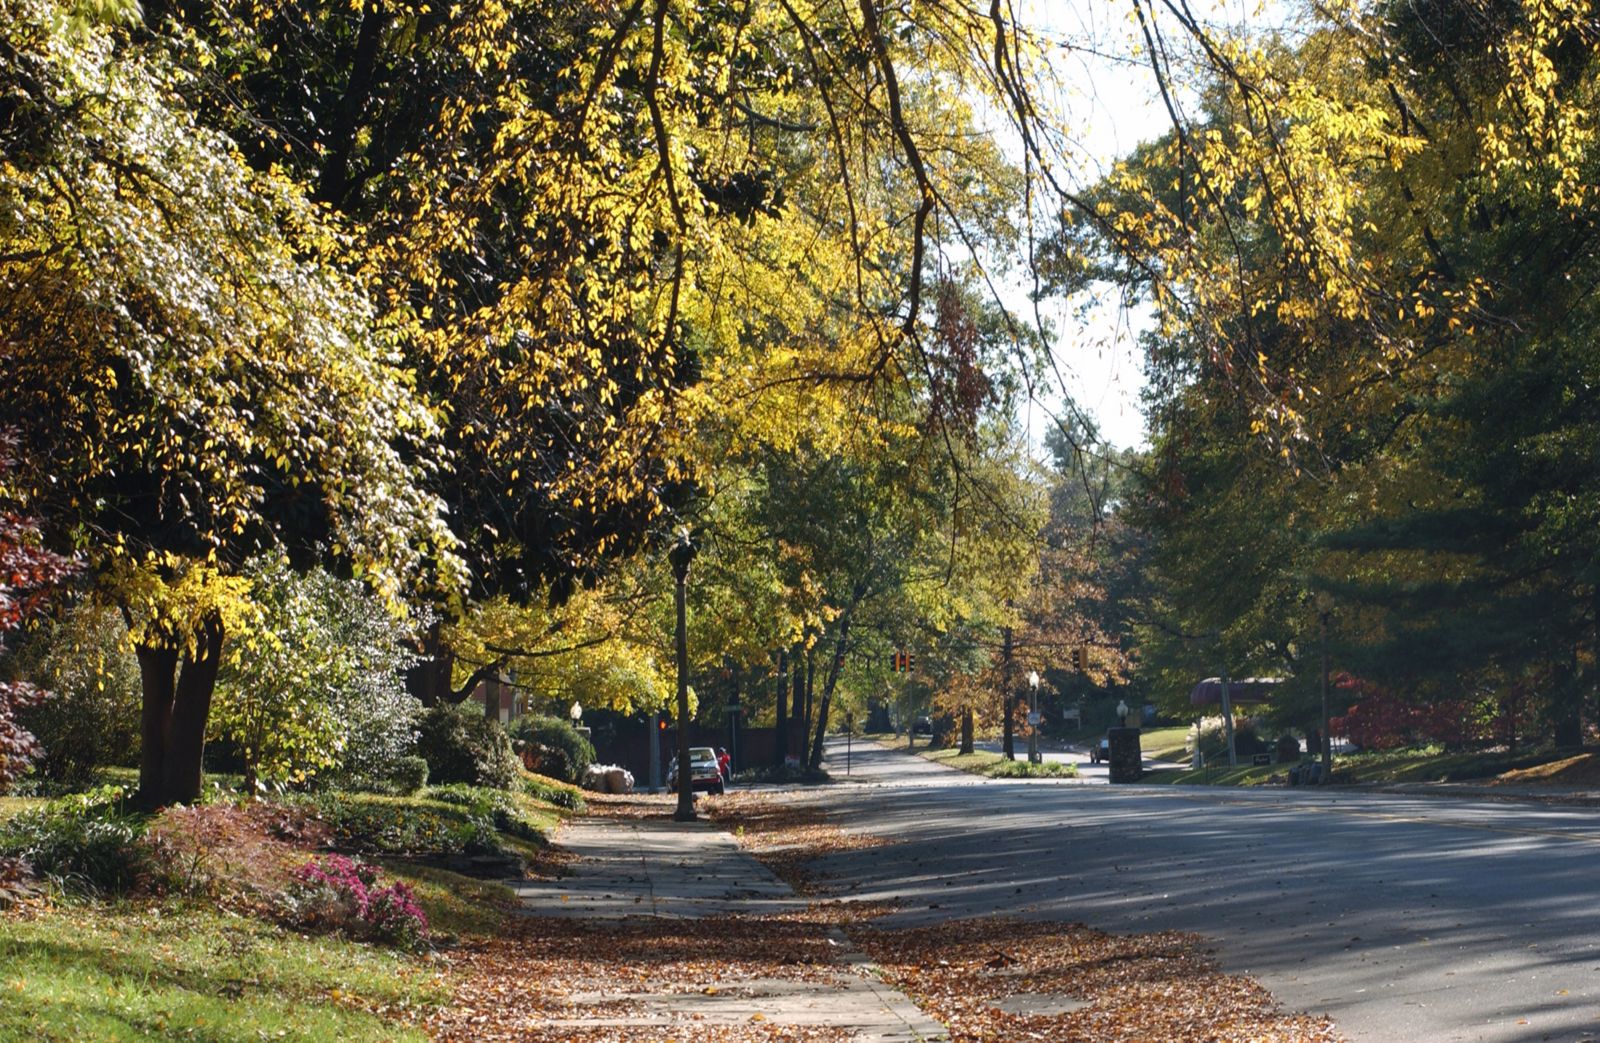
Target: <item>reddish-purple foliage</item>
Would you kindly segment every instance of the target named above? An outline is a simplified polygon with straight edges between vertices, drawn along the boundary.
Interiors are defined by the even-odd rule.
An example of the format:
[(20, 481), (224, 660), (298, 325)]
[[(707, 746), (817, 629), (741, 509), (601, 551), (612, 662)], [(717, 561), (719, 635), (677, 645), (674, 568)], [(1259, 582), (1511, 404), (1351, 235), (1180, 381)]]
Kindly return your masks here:
[(1513, 742), (1532, 725), (1532, 708), (1525, 685), (1515, 685), (1492, 697), (1414, 702), (1365, 679), (1343, 674), (1334, 676), (1336, 687), (1360, 693), (1362, 697), (1345, 715), (1331, 719), (1330, 725), (1335, 734), (1343, 735), (1363, 748), (1379, 750), (1390, 749), (1426, 742), (1440, 742), (1450, 746), (1477, 745), (1493, 742)]
[(427, 918), (410, 886), (399, 880), (386, 887), (378, 887), (378, 870), (372, 866), (337, 854), (312, 859), (293, 871), (298, 891), (295, 904), (303, 919), (361, 934), (369, 934), (410, 948), (426, 938), (428, 928)]
[[(4, 646), (4, 635), (43, 609), (50, 594), (78, 565), (71, 559), (51, 552), (42, 547), (38, 522), (13, 505), (0, 498), (0, 652)], [(0, 681), (0, 790), (23, 773), (40, 750), (36, 738), (15, 720), (16, 710), (41, 701), (47, 693), (27, 683)], [(12, 470), (16, 442), (14, 434), (0, 429), (0, 478)]]

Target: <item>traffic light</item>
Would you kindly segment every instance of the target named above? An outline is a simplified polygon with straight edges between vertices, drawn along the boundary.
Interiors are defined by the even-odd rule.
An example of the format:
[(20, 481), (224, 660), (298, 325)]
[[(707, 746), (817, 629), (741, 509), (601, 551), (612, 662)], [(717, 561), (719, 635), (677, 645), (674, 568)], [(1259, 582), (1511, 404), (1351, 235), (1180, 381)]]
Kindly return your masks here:
[(891, 670), (898, 673), (907, 673), (914, 669), (915, 663), (915, 656), (903, 650), (896, 650), (891, 657)]
[(1085, 648), (1081, 647), (1077, 647), (1072, 650), (1072, 663), (1075, 669), (1080, 672), (1085, 672), (1087, 668), (1087, 652)]

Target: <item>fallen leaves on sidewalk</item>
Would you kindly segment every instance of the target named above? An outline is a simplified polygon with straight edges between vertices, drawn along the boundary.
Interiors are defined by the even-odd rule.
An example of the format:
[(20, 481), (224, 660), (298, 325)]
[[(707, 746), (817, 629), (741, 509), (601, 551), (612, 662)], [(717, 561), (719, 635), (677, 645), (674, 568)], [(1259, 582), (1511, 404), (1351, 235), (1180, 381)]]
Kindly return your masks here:
[(621, 795), (590, 793), (585, 796), (590, 815), (606, 818), (643, 819), (671, 819), (676, 808), (676, 795), (671, 793), (653, 794), (637, 793)]
[[(1340, 1039), (1327, 1019), (1283, 1013), (1265, 989), (1247, 977), (1221, 974), (1198, 936), (1171, 932), (1116, 936), (1075, 924), (1026, 922), (1007, 918), (983, 918), (902, 930), (873, 926), (851, 929), (852, 938), (880, 965), (889, 981), (950, 1027), (955, 1042), (1034, 1038), (1056, 1041), (1169, 1041), (1173, 1043), (1230, 1040), (1324, 1043)], [(997, 1008), (998, 1001), (1016, 1011), (1031, 997), (1041, 1009), (1073, 1007), (1071, 1000), (1088, 1001), (1082, 1008), (1054, 1013), (1018, 1014)]]
[[(829, 918), (821, 909), (780, 916), (612, 921), (511, 916), (498, 937), (460, 949), (450, 957), (462, 981), (450, 1007), (438, 1013), (428, 1027), (440, 1039), (466, 1041), (651, 1041), (673, 1039), (700, 1041), (794, 1040), (817, 1041), (847, 1040), (849, 1033), (772, 1022), (753, 1015), (745, 1025), (714, 1024), (685, 1013), (668, 1024), (661, 1023), (661, 997), (736, 993), (743, 983), (774, 979), (825, 982), (837, 976), (836, 947), (827, 937)], [(645, 1024), (616, 1024), (633, 1018)]]

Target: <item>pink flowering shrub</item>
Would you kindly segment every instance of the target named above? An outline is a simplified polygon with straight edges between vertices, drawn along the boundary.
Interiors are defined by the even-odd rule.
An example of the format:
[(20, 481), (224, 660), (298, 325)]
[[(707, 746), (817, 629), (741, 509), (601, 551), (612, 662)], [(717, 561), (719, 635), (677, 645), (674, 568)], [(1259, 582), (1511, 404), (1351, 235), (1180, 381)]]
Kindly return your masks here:
[(337, 854), (314, 858), (295, 869), (283, 900), (288, 919), (307, 928), (344, 931), (358, 937), (371, 937), (405, 948), (417, 948), (426, 940), (428, 929), (427, 917), (409, 886), (400, 880), (380, 888), (378, 868)]

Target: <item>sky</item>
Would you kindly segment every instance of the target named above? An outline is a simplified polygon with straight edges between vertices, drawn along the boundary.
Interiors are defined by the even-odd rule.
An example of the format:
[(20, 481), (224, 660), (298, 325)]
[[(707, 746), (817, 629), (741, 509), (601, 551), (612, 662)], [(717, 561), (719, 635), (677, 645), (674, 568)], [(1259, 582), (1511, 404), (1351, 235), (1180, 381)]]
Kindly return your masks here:
[[(1126, 0), (1019, 0), (1019, 17), (1051, 41), (1050, 60), (1058, 84), (1034, 83), (1068, 126), (1068, 146), (1079, 162), (1068, 177), (1079, 186), (1091, 185), (1140, 143), (1158, 138), (1170, 129), (1170, 120), (1145, 56), (1135, 50), (1136, 24)], [(1040, 310), (1054, 327), (1053, 359), (1060, 378), (1050, 373), (1052, 388), (1042, 388), (1022, 417), (1030, 441), (1037, 446), (1062, 412), (1062, 385), (1080, 409), (1095, 421), (1104, 440), (1116, 447), (1142, 446), (1148, 442), (1139, 397), (1145, 385), (1143, 353), (1137, 338), (1151, 324), (1148, 310), (1122, 308), (1116, 292), (1108, 287), (1095, 295), (1068, 302), (1048, 301)], [(1261, 28), (1284, 23), (1288, 5), (1282, 0), (1191, 0), (1191, 7), (1205, 24)], [(1033, 313), (1021, 264), (999, 292), (1005, 304), (1024, 315)]]

